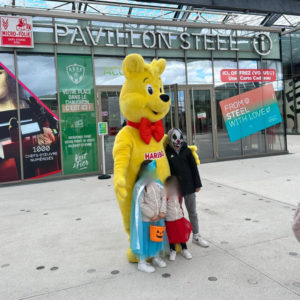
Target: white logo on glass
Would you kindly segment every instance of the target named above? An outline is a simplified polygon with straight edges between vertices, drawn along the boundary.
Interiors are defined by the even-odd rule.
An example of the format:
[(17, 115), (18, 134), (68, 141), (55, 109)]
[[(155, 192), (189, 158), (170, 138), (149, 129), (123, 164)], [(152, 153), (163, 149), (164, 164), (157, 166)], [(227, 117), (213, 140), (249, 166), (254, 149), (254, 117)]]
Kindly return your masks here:
[(256, 53), (262, 56), (268, 55), (271, 52), (272, 48), (272, 41), (269, 35), (265, 33), (260, 33), (254, 36), (253, 37), (253, 46)]
[(85, 67), (81, 65), (75, 64), (73, 64), (66, 67), (67, 74), (69, 78), (74, 84), (78, 84), (83, 80), (85, 73)]

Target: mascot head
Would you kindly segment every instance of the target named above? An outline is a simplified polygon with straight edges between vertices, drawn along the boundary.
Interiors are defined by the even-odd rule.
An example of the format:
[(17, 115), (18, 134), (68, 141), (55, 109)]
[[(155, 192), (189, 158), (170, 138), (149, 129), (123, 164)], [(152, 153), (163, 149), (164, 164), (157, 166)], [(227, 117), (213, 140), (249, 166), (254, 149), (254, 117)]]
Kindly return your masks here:
[(170, 105), (170, 100), (168, 95), (164, 93), (163, 85), (160, 76), (163, 72), (167, 63), (164, 59), (154, 60), (149, 64), (145, 63), (141, 55), (135, 54), (130, 54), (124, 59), (122, 67), (123, 73), (125, 76), (125, 82), (122, 88), (120, 96), (120, 108), (122, 113), (127, 120), (134, 122), (140, 122), (141, 118), (145, 118), (152, 122), (160, 121), (168, 113)]

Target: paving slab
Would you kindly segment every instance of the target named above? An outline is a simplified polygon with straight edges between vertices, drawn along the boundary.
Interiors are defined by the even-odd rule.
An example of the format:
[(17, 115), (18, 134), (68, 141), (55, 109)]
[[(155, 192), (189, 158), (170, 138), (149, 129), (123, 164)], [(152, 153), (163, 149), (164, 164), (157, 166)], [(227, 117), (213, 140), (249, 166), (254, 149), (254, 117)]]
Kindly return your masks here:
[(137, 271), (136, 264), (127, 263), (125, 253), (128, 243), (124, 232), (119, 209), (112, 188), (112, 179), (100, 181), (96, 176), (22, 185), (1, 187), (0, 234), (0, 299), (40, 299), (76, 299), (192, 299), (217, 300), (221, 299), (270, 300), (300, 299), (300, 245), (294, 237), (291, 228), (293, 216), (300, 191), (299, 181), (300, 137), (291, 137), (290, 144), (293, 154), (269, 157), (204, 164), (200, 166), (204, 187), (197, 195), (197, 204), (201, 234), (210, 241), (210, 248), (204, 249), (189, 242), (188, 246), (194, 257), (188, 262), (179, 255), (176, 261), (152, 274), (144, 274)]

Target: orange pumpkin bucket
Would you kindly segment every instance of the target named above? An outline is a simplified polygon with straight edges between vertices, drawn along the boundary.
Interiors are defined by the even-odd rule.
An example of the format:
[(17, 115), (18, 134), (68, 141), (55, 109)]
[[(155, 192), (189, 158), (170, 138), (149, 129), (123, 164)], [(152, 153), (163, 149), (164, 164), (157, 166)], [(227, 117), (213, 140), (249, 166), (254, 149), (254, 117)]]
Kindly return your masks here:
[(162, 242), (163, 240), (165, 229), (167, 227), (163, 226), (160, 226), (150, 225), (150, 240), (154, 242)]

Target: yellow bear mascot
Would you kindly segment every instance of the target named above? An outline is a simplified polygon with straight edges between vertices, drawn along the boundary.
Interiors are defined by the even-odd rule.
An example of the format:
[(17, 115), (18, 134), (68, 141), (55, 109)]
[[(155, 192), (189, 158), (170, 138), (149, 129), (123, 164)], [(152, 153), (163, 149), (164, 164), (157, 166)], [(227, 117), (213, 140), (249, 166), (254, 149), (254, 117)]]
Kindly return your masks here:
[[(165, 94), (160, 75), (163, 73), (167, 62), (164, 59), (154, 60), (149, 64), (145, 63), (141, 55), (135, 54), (130, 54), (124, 59), (122, 68), (125, 78), (125, 82), (122, 88), (120, 96), (120, 109), (122, 113), (127, 120), (127, 126), (123, 127), (116, 137), (113, 149), (114, 167), (114, 187), (120, 208), (126, 233), (130, 236), (130, 217), (132, 192), (141, 163), (147, 159), (156, 160), (158, 177), (163, 183), (170, 174), (169, 164), (164, 149), (164, 132), (162, 120), (169, 110), (170, 104), (169, 96)], [(130, 262), (137, 262), (129, 247), (127, 251), (127, 257)]]

